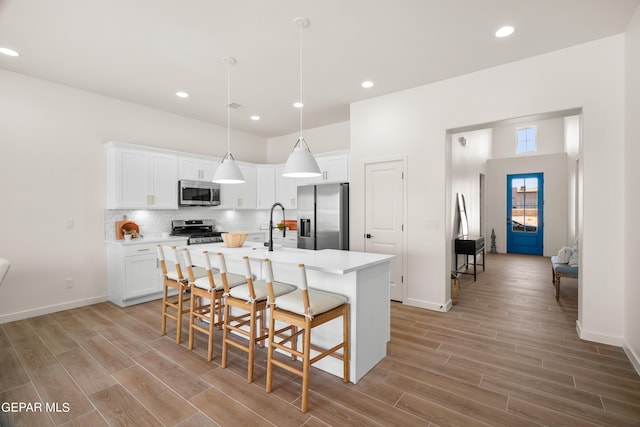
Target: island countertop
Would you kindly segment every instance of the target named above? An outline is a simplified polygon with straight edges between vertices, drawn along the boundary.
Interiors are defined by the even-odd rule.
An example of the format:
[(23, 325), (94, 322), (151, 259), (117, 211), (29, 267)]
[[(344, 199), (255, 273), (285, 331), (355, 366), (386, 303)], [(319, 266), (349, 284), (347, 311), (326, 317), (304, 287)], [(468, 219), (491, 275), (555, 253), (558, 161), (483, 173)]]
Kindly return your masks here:
[(395, 256), (389, 255), (330, 249), (314, 250), (281, 247), (269, 252), (262, 244), (251, 242), (246, 242), (241, 248), (229, 248), (223, 243), (203, 244), (188, 246), (192, 253), (207, 251), (211, 254), (222, 253), (228, 258), (241, 258), (246, 256), (253, 261), (259, 261), (266, 258), (270, 259), (273, 263), (286, 264), (304, 264), (307, 269), (342, 275), (367, 268), (378, 264), (390, 261)]

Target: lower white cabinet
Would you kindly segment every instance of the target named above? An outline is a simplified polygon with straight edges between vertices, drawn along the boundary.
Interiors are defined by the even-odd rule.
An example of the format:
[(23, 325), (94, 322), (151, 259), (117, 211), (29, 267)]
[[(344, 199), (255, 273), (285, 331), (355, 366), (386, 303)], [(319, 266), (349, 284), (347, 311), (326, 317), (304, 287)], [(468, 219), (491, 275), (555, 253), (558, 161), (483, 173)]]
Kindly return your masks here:
[(284, 247), (293, 248), (297, 248), (297, 231), (293, 230), (288, 230), (285, 237), (283, 239), (281, 230), (273, 229), (273, 239), (274, 245), (281, 245)]
[(247, 236), (246, 241), (251, 242), (263, 243), (267, 241), (268, 239), (268, 235), (267, 237), (266, 232), (249, 232), (251, 233), (247, 233)]
[[(157, 258), (156, 246), (159, 242), (117, 242), (108, 242), (107, 251), (108, 297), (111, 302), (120, 306), (124, 307), (160, 298), (162, 297), (163, 285), (162, 273)], [(188, 244), (186, 239), (176, 239), (167, 244), (182, 246)]]

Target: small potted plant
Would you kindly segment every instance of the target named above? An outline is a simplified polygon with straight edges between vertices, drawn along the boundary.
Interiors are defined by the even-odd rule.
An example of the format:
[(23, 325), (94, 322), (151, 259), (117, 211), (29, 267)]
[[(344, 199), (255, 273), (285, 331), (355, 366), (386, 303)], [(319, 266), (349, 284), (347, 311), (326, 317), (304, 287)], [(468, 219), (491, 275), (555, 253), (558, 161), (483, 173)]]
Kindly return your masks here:
[(132, 238), (136, 238), (137, 234), (135, 230), (123, 230), (124, 239), (127, 240), (131, 240)]
[(457, 271), (453, 270), (451, 272), (451, 295), (452, 305), (456, 305), (458, 302), (459, 293), (460, 289), (460, 281), (459, 274)]

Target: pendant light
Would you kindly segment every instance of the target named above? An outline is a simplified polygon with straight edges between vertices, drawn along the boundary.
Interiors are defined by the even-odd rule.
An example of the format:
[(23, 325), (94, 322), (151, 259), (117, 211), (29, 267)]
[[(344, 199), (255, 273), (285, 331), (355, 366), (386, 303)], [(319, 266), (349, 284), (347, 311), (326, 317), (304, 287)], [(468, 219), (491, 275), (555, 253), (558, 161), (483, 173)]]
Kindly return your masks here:
[(296, 177), (300, 178), (320, 176), (321, 172), (318, 163), (311, 152), (307, 143), (302, 135), (302, 110), (303, 106), (302, 99), (302, 29), (309, 27), (309, 21), (305, 18), (295, 18), (294, 22), (299, 28), (300, 63), (299, 82), (299, 101), (295, 104), (300, 110), (300, 134), (287, 161), (282, 175), (285, 177)]
[(231, 130), (230, 123), (230, 111), (231, 107), (230, 96), (230, 67), (237, 62), (233, 57), (223, 57), (222, 60), (226, 62), (227, 66), (227, 151), (216, 171), (213, 180), (214, 183), (227, 184), (240, 184), (245, 182), (243, 175), (230, 150), (230, 134)]

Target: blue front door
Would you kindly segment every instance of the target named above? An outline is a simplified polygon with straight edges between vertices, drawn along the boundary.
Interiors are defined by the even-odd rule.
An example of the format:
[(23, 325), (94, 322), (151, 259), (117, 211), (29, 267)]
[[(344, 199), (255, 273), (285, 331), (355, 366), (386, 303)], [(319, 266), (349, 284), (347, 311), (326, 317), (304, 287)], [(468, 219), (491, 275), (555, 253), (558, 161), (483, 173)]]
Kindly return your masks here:
[(538, 173), (507, 175), (507, 253), (543, 255), (543, 173)]

